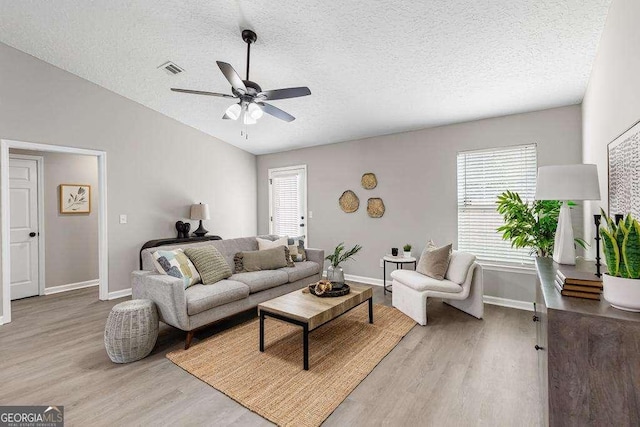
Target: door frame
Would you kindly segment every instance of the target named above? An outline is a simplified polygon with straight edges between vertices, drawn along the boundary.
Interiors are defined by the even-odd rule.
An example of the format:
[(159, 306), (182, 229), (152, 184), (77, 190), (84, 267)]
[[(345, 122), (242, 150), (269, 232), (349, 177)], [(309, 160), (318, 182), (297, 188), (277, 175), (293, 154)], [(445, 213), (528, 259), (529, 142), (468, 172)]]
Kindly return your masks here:
[(2, 232), (2, 243), (1, 247), (2, 261), (2, 303), (3, 309), (0, 324), (9, 323), (11, 319), (10, 278), (10, 250), (9, 237), (10, 233), (9, 176), (8, 170), (9, 164), (9, 148), (38, 151), (96, 156), (98, 164), (98, 216), (99, 230), (98, 234), (99, 244), (99, 300), (108, 300), (108, 246), (107, 223), (107, 153), (103, 151), (64, 146), (53, 145), (4, 139), (0, 139), (0, 195), (1, 213), (0, 228)]
[(268, 213), (269, 227), (268, 225), (269, 233), (270, 234), (274, 233), (272, 228), (273, 224), (271, 220), (273, 205), (273, 198), (271, 185), (272, 174), (275, 172), (281, 172), (291, 170), (304, 169), (304, 184), (303, 189), (304, 193), (302, 198), (303, 200), (303, 210), (305, 217), (305, 247), (309, 247), (309, 233), (308, 200), (308, 172), (306, 163), (300, 165), (289, 166), (283, 167), (269, 168), (267, 180), (269, 207)]
[(44, 206), (44, 170), (43, 166), (44, 162), (44, 157), (40, 156), (9, 153), (9, 160), (13, 159), (32, 160), (36, 161), (37, 169), (37, 199), (38, 237), (38, 293), (40, 296), (44, 295), (45, 285), (45, 252), (45, 239)]

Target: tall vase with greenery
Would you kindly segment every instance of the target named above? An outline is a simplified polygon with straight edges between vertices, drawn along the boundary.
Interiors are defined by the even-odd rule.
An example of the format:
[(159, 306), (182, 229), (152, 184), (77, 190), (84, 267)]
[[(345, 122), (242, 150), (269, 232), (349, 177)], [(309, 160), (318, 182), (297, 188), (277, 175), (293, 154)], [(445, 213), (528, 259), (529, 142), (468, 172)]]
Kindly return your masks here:
[(605, 220), (606, 226), (600, 229), (603, 244), (603, 248), (608, 270), (603, 277), (603, 298), (616, 308), (629, 311), (640, 312), (640, 223), (630, 215), (617, 224), (602, 211), (602, 216)]
[(344, 243), (340, 243), (334, 250), (334, 253), (327, 255), (325, 259), (330, 261), (330, 264), (327, 270), (327, 280), (331, 281), (333, 285), (333, 288), (340, 288), (345, 283), (343, 270), (340, 264), (349, 260), (363, 248), (361, 246), (356, 244), (353, 248), (345, 251)]
[[(529, 248), (531, 254), (543, 257), (551, 256), (553, 252), (555, 232), (557, 227), (558, 218), (562, 202), (558, 201), (536, 200), (531, 203), (523, 201), (517, 192), (506, 191), (497, 197), (497, 211), (503, 216), (505, 224), (496, 230), (502, 234), (503, 240), (511, 240), (511, 246), (515, 248)], [(575, 242), (584, 248), (588, 245), (583, 239), (576, 238)], [(569, 206), (575, 206), (574, 202), (569, 202)]]

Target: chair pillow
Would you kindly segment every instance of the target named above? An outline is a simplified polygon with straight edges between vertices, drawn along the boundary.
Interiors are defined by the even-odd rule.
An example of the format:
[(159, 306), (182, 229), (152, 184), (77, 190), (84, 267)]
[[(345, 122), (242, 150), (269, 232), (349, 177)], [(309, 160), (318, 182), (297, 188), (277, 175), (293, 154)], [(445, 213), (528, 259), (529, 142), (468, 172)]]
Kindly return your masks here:
[(471, 267), (476, 260), (476, 256), (466, 252), (454, 251), (451, 254), (449, 265), (445, 277), (446, 279), (461, 285), (465, 282), (468, 272)]
[(248, 272), (266, 270), (274, 270), (279, 268), (288, 267), (288, 262), (287, 257), (288, 247), (284, 246), (279, 246), (270, 249), (255, 251), (244, 251), (240, 253), (242, 256), (242, 272)]
[(290, 248), (287, 254), (287, 267), (294, 267), (295, 256), (293, 258), (293, 253), (290, 246), (288, 246), (288, 242), (290, 239), (286, 236), (284, 236), (274, 241), (257, 237), (258, 246), (259, 250), (264, 250), (273, 248), (283, 246)]
[(416, 271), (424, 275), (440, 280), (444, 279), (449, 263), (450, 253), (451, 255), (452, 244), (451, 244), (438, 248), (430, 241), (423, 251), (416, 268)]
[(204, 285), (210, 285), (227, 278), (232, 275), (231, 269), (222, 255), (216, 248), (210, 245), (202, 246), (202, 247), (190, 248), (185, 249), (185, 253), (193, 263), (197, 269)]
[(185, 289), (202, 281), (196, 268), (185, 254), (182, 249), (176, 249), (174, 250), (160, 250), (153, 252), (152, 256), (154, 265), (159, 273), (162, 274), (178, 278), (183, 280)]

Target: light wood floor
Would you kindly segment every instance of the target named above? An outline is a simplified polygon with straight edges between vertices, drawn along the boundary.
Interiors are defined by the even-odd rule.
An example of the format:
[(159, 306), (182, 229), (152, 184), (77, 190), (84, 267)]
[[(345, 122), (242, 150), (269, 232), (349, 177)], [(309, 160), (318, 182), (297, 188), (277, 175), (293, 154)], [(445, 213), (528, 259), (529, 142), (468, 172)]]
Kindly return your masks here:
[[(157, 346), (149, 357), (133, 364), (119, 365), (110, 362), (103, 347), (103, 330), (109, 310), (118, 300), (106, 302), (97, 301), (97, 287), (54, 295), (26, 299), (12, 302), (13, 322), (0, 327), (0, 404), (64, 405), (67, 425), (181, 425), (252, 426), (271, 425), (267, 421), (174, 365), (163, 356), (168, 352), (183, 345), (184, 333), (162, 324)], [(484, 321), (480, 321), (437, 301), (430, 302), (428, 327), (416, 326), (335, 411), (325, 422), (326, 426), (362, 425), (435, 426), (538, 426), (539, 409), (536, 371), (535, 332), (530, 313), (486, 305)], [(197, 333), (194, 343), (232, 324), (245, 321), (254, 315), (249, 313), (215, 328)], [(374, 302), (390, 305), (391, 295), (384, 297), (381, 288), (374, 287)]]

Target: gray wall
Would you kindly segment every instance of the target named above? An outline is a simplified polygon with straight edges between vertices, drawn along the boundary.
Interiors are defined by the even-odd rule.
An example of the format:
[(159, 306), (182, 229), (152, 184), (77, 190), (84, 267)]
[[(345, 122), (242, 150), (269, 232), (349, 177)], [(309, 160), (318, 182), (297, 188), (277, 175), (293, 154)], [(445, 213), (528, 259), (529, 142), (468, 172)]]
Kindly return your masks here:
[(599, 212), (599, 207), (608, 208), (608, 177), (607, 146), (613, 139), (640, 119), (640, 56), (637, 51), (640, 44), (640, 27), (637, 22), (640, 15), (640, 2), (636, 0), (613, 0), (599, 46), (588, 87), (583, 103), (583, 155), (584, 163), (593, 163), (598, 164), (602, 201), (590, 203), (590, 209), (585, 210), (585, 238), (593, 239), (595, 232), (592, 214)]
[[(383, 277), (378, 260), (394, 246), (398, 247), (407, 242), (414, 244), (414, 254), (420, 254), (428, 238), (440, 243), (456, 242), (457, 230), (456, 181), (456, 156), (458, 151), (523, 144), (538, 143), (538, 165), (581, 163), (581, 110), (579, 105), (560, 108), (372, 138), (269, 155), (258, 156), (258, 233), (268, 233), (268, 168), (305, 164), (308, 168), (308, 209), (314, 213), (308, 224), (310, 246), (329, 250), (343, 240), (348, 245), (361, 244), (364, 248), (355, 261), (345, 266), (345, 273), (374, 278)], [(488, 272), (485, 278), (485, 294), (505, 298), (528, 301), (534, 298), (534, 275), (497, 272)], [(355, 214), (345, 214), (338, 206), (337, 199), (345, 189), (354, 189), (361, 201), (361, 207)], [(370, 219), (366, 213), (366, 199), (375, 196), (383, 197), (387, 212), (381, 219)], [(378, 176), (379, 186), (370, 192), (361, 188), (360, 177), (365, 172), (373, 172)], [(582, 214), (577, 213), (577, 225)]]
[[(212, 219), (206, 222), (207, 229), (226, 238), (256, 234), (256, 160), (255, 156), (149, 109), (96, 85), (10, 47), (0, 43), (0, 138), (103, 150), (107, 152), (109, 275), (110, 292), (130, 288), (130, 272), (137, 268), (139, 247), (147, 240), (175, 235), (174, 222), (187, 217), (190, 204), (202, 201), (210, 204)], [(119, 214), (128, 214), (128, 224), (118, 224)]]
[[(89, 281), (98, 279), (98, 181), (97, 158), (93, 156), (28, 151), (11, 149), (10, 154), (25, 154), (43, 157), (43, 183), (45, 235), (45, 287), (49, 288), (57, 286)], [(59, 211), (59, 185), (64, 183), (91, 184), (91, 214), (62, 215)]]

